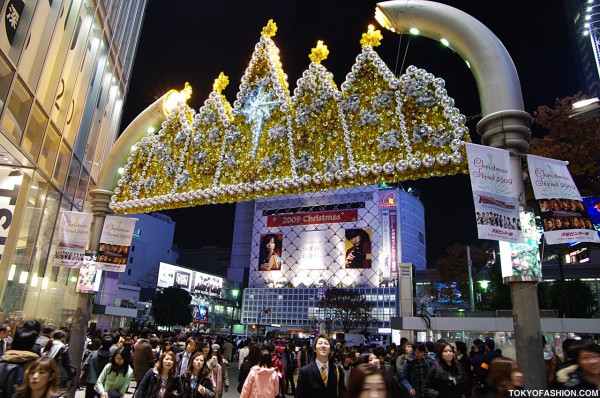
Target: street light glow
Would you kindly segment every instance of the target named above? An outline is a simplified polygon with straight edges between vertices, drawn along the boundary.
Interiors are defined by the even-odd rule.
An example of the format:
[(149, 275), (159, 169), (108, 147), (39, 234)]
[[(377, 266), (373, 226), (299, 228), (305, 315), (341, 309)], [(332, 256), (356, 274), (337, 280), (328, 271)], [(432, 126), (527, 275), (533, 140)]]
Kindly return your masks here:
[(440, 41), (444, 46), (449, 47), (449, 41), (447, 39), (443, 38), (441, 38)]
[(409, 32), (414, 35), (419, 35), (420, 32), (418, 28), (412, 27), (414, 28), (410, 28)]

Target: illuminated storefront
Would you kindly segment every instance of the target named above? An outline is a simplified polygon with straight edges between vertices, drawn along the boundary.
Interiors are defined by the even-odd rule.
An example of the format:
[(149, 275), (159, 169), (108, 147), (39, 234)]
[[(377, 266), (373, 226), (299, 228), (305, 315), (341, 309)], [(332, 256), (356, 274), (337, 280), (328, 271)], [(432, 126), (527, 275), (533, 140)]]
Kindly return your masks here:
[(52, 1), (5, 1), (0, 12), (1, 19), (9, 22), (0, 26), (0, 210), (4, 221), (0, 241), (0, 322), (18, 322), (22, 319), (38, 318), (48, 323), (65, 326), (71, 322), (76, 304), (75, 286), (78, 270), (53, 267), (51, 261), (56, 238), (56, 227), (59, 210), (89, 211), (87, 193), (93, 188), (100, 169), (117, 136), (123, 105), (146, 4), (145, 0), (127, 1), (56, 0)]

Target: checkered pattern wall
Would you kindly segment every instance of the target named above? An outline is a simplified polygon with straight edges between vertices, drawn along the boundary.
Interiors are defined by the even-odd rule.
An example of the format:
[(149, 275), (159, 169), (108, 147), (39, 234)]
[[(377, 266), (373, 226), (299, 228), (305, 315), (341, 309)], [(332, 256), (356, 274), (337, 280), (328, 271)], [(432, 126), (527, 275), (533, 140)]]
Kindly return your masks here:
[[(363, 187), (257, 200), (255, 208), (249, 278), (249, 287), (318, 287), (323, 286), (344, 287), (378, 287), (383, 281), (383, 270), (379, 259), (381, 251), (380, 210), (378, 206), (378, 194), (377, 185)], [(338, 212), (357, 211), (358, 216), (355, 221), (274, 227), (267, 227), (269, 214), (303, 214), (331, 209)], [(372, 256), (371, 269), (345, 269), (346, 244), (345, 233), (346, 229), (369, 229), (371, 233), (371, 250)], [(259, 271), (259, 258), (261, 239), (266, 234), (282, 234), (281, 270), (273, 271)], [(320, 231), (322, 256), (319, 267), (305, 267), (302, 261), (306, 249), (303, 234), (310, 231)]]

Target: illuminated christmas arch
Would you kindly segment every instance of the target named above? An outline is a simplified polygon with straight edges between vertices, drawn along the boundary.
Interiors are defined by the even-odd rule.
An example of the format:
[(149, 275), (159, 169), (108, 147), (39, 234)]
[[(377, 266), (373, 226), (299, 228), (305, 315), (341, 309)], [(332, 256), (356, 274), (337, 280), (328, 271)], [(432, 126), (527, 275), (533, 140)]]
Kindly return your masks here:
[[(371, 26), (361, 39), (362, 50), (341, 88), (337, 88), (332, 75), (321, 63), (329, 54), (327, 47), (320, 41), (311, 53), (309, 67), (302, 75), (292, 96), (278, 55), (279, 51), (272, 39), (278, 27), (270, 21), (263, 30), (232, 106), (222, 93), (229, 79), (221, 73), (204, 105), (196, 112), (182, 101), (157, 131), (149, 134), (133, 147), (110, 205), (116, 213), (136, 213), (213, 203), (237, 202), (262, 197), (296, 194), (378, 183), (454, 174), (466, 171), (462, 143), (470, 140), (465, 120), (444, 88), (444, 80), (411, 65), (398, 79), (374, 51), (383, 36)], [(191, 87), (184, 90), (189, 99)]]

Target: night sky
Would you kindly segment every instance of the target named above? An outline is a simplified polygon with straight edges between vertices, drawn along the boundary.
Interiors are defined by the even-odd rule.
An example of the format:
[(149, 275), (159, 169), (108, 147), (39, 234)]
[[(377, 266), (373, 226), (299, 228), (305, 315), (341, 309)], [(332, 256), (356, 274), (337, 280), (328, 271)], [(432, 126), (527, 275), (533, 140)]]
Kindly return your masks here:
[[(148, 4), (122, 121), (121, 131), (146, 107), (170, 89), (181, 89), (187, 80), (194, 89), (189, 105), (197, 110), (208, 96), (215, 78), (222, 72), (229, 76), (230, 84), (224, 92), (230, 103), (234, 102), (239, 85), (263, 26), (272, 18), (279, 28), (274, 38), (292, 91), (301, 75), (310, 63), (308, 56), (318, 40), (323, 40), (331, 52), (323, 64), (332, 73), (339, 88), (361, 50), (360, 39), (370, 23), (382, 30), (384, 40), (376, 50), (390, 69), (398, 74), (412, 64), (446, 80), (447, 94), (455, 99), (457, 108), (468, 118), (471, 138), (476, 143), (481, 142), (474, 127), (480, 119), (479, 100), (474, 80), (464, 61), (449, 49), (427, 38), (400, 36), (381, 28), (374, 19), (375, 2), (326, 0), (315, 1), (189, 0), (150, 0)], [(511, 55), (520, 77), (526, 111), (532, 114), (541, 105), (553, 105), (555, 98), (576, 94), (580, 90), (562, 0), (498, 1), (447, 0), (442, 2), (467, 12), (482, 22), (498, 36)], [(411, 187), (420, 189), (426, 213), (427, 255), (430, 266), (444, 253), (446, 247), (456, 242), (475, 243), (477, 238), (470, 185), (466, 175), (401, 182), (405, 189)], [(175, 244), (185, 248), (212, 246), (231, 247), (235, 204), (203, 206), (166, 212), (176, 221)], [(545, 134), (539, 127), (533, 126), (532, 131), (536, 137)]]

